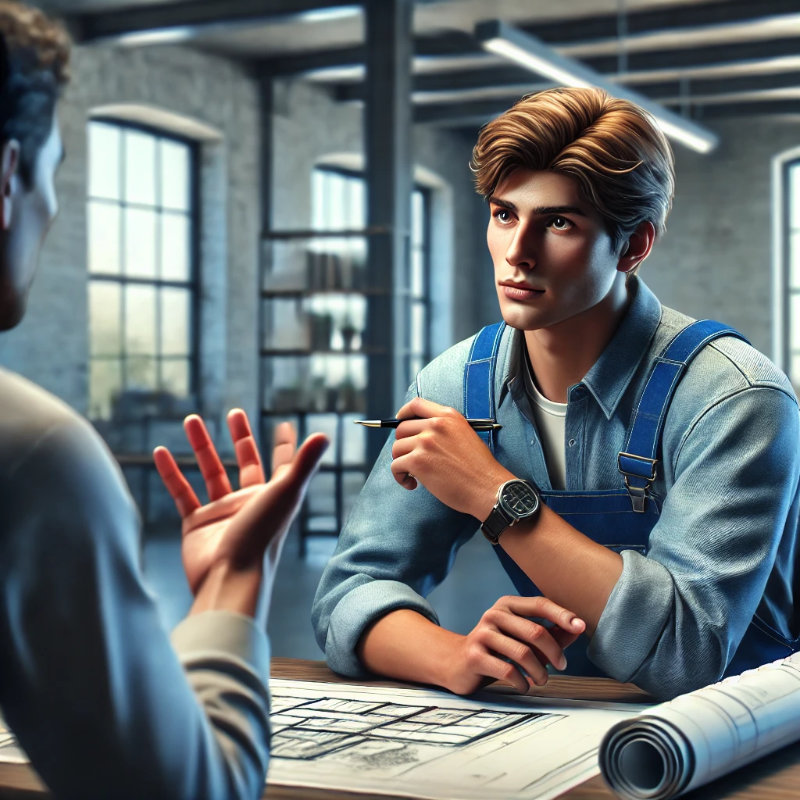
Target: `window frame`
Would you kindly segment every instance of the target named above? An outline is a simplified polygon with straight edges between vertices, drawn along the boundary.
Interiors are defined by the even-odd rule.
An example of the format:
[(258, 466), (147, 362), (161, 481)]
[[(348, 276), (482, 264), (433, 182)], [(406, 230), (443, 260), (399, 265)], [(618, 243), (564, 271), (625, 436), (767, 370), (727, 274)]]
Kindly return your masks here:
[[(129, 286), (138, 285), (152, 287), (158, 292), (163, 288), (176, 288), (188, 291), (190, 320), (187, 362), (188, 370), (187, 395), (177, 399), (186, 400), (194, 407), (199, 407), (201, 390), (199, 378), (202, 325), (200, 321), (202, 289), (199, 253), (201, 240), (200, 145), (196, 140), (159, 127), (106, 115), (94, 115), (87, 120), (87, 189), (86, 196), (87, 226), (87, 293), (93, 281)], [(188, 276), (186, 280), (166, 279), (160, 276), (144, 277), (125, 275), (120, 268), (118, 273), (90, 272), (88, 252), (91, 247), (89, 224), (89, 208), (93, 202), (105, 202), (120, 210), (121, 217), (128, 208), (147, 208), (160, 218), (174, 209), (166, 208), (159, 202), (151, 205), (128, 201), (124, 196), (125, 153), (122, 148), (118, 160), (120, 196), (114, 199), (92, 195), (88, 176), (92, 158), (88, 143), (92, 123), (112, 126), (122, 133), (131, 131), (145, 134), (157, 140), (165, 140), (185, 146), (188, 157), (188, 209), (185, 215), (190, 229), (188, 239)], [(88, 368), (96, 361), (119, 359), (121, 363), (122, 392), (128, 390), (128, 368), (131, 357), (127, 352), (123, 336), (118, 356), (98, 356), (91, 353), (91, 315), (87, 314), (89, 337)], [(159, 346), (152, 354), (156, 364), (157, 387), (153, 391), (162, 392), (162, 364), (171, 358), (162, 354)], [(157, 344), (161, 342), (162, 322), (158, 304), (155, 315), (155, 332)], [(89, 417), (96, 420), (105, 419), (94, 414), (90, 385), (87, 390)], [(121, 227), (117, 243), (121, 265), (125, 240)], [(121, 332), (125, 330), (125, 302), (120, 302)]]

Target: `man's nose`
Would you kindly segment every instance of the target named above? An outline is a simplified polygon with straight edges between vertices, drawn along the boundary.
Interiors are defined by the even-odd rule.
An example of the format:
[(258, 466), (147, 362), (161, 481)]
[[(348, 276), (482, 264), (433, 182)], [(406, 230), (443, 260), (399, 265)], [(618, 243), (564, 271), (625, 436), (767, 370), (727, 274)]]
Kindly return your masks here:
[(533, 232), (528, 226), (521, 224), (517, 227), (507, 250), (505, 258), (509, 265), (523, 269), (533, 269), (536, 263), (536, 244)]

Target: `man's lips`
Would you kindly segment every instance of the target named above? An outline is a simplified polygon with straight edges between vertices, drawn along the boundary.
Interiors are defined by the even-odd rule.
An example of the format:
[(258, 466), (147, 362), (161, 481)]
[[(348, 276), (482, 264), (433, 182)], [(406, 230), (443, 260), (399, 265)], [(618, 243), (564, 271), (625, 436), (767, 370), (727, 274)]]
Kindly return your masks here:
[(501, 282), (500, 285), (504, 295), (508, 298), (514, 300), (526, 300), (540, 296), (544, 293), (544, 289), (538, 289), (534, 287), (524, 284), (508, 282)]

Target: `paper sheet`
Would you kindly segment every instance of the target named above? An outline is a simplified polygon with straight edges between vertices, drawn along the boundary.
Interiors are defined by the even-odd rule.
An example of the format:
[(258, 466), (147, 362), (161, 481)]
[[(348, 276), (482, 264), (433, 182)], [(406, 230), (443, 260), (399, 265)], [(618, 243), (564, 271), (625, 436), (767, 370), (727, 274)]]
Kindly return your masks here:
[(597, 750), (603, 735), (614, 724), (642, 712), (642, 705), (551, 700), (503, 695), (464, 699), (445, 692), (272, 679), (271, 683), (273, 739), (269, 774), (269, 783), (328, 788), (440, 800), (548, 800), (598, 773)]
[(601, 744), (600, 761), (604, 776), (615, 791), (629, 800), (666, 800), (684, 793), (795, 741), (800, 740), (800, 652), (788, 657), (678, 697), (651, 709), (645, 715), (615, 725)]

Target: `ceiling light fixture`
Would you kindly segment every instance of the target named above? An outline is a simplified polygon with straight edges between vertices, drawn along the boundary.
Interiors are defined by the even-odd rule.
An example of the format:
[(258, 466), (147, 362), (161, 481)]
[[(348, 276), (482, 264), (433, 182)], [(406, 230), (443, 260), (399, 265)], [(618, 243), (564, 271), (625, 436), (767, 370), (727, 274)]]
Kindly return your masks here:
[(576, 60), (560, 54), (537, 38), (499, 20), (480, 22), (475, 29), (475, 36), (485, 50), (500, 55), (560, 84), (576, 87), (597, 87), (620, 99), (625, 99), (635, 103), (649, 112), (666, 135), (700, 153), (709, 153), (718, 143), (718, 137), (713, 132), (649, 99), (608, 79)]

